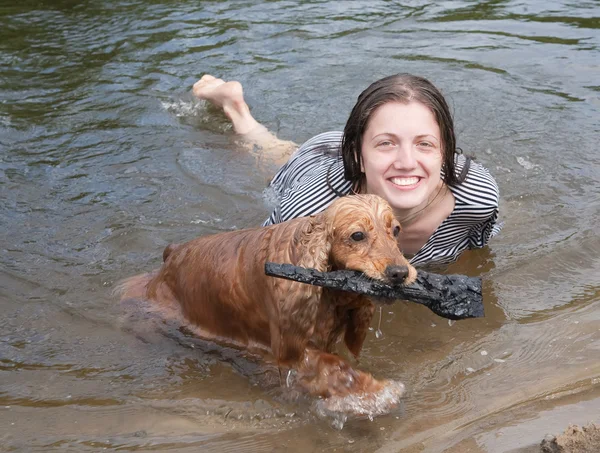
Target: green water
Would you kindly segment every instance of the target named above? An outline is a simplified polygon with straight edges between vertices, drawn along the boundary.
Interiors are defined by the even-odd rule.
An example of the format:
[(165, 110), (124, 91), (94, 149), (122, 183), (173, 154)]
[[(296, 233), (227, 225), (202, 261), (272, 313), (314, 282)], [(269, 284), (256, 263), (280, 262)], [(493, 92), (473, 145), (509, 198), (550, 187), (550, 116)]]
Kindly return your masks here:
[[(600, 211), (600, 5), (597, 1), (451, 1), (436, 3), (410, 1), (129, 1), (29, 1), (0, 3), (0, 311), (0, 451), (334, 451), (466, 451), (505, 452), (528, 447), (569, 424), (600, 420), (600, 240), (597, 227)], [(447, 271), (483, 276), (487, 318), (450, 324), (419, 306), (397, 305), (383, 311), (381, 339), (370, 333), (360, 366), (377, 376), (401, 379), (410, 389), (402, 411), (383, 418), (351, 421), (339, 432), (314, 416), (306, 402), (286, 401), (280, 389), (263, 384), (259, 369), (237, 353), (213, 348), (149, 317), (128, 315), (109, 292), (116, 280), (158, 267), (164, 245), (199, 235), (257, 225), (270, 213), (263, 189), (275, 168), (257, 168), (255, 160), (234, 142), (227, 120), (191, 97), (191, 85), (204, 73), (241, 81), (253, 114), (279, 136), (299, 143), (322, 131), (341, 129), (358, 94), (373, 80), (399, 71), (425, 75), (443, 90), (455, 114), (459, 146), (489, 168), (500, 186), (503, 233), (485, 250), (467, 253)]]

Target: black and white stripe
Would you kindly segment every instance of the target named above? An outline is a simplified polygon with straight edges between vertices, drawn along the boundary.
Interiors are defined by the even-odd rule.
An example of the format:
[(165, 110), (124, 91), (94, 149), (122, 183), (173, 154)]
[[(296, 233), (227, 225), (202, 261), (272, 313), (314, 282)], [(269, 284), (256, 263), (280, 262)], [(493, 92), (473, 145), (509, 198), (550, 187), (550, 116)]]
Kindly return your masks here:
[[(348, 194), (352, 186), (344, 178), (343, 164), (339, 151), (343, 133), (335, 131), (320, 134), (303, 144), (273, 178), (268, 190), (274, 192), (277, 203), (270, 217), (264, 222), (265, 226), (321, 212), (338, 197), (337, 193)], [(499, 193), (497, 184), (486, 168), (475, 162), (471, 162), (468, 174), (464, 182), (455, 187), (449, 187), (455, 198), (455, 208), (448, 218), (444, 220), (420, 251), (409, 261), (413, 264), (446, 263), (456, 260), (462, 251), (471, 248), (480, 248), (486, 245), (490, 238), (500, 231), (501, 225), (496, 224), (498, 213)], [(465, 162), (465, 156), (457, 155), (456, 171), (460, 172)]]

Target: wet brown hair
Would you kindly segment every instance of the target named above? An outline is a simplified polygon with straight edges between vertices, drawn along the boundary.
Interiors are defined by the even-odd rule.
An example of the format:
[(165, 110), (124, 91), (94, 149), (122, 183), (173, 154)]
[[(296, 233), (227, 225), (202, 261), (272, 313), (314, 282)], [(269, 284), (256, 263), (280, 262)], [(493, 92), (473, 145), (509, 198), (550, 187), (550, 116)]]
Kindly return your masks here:
[(345, 126), (341, 149), (345, 179), (351, 182), (354, 190), (358, 192), (364, 190), (366, 182), (365, 175), (361, 171), (361, 156), (363, 135), (375, 110), (385, 104), (391, 102), (398, 102), (406, 104), (412, 101), (421, 103), (431, 111), (440, 129), (442, 150), (442, 180), (449, 186), (457, 185), (464, 181), (470, 165), (470, 158), (467, 159), (460, 175), (456, 176), (455, 167), (455, 156), (460, 149), (456, 149), (456, 142), (453, 119), (448, 105), (440, 91), (427, 79), (409, 74), (403, 73), (386, 77), (373, 83), (360, 94)]

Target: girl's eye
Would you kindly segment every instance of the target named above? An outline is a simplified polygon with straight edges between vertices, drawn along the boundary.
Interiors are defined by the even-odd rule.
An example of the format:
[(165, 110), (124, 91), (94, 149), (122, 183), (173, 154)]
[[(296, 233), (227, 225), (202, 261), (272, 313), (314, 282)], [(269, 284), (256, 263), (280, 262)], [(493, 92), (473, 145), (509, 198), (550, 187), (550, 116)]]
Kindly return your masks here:
[(388, 147), (393, 146), (393, 143), (390, 141), (386, 141), (388, 140), (380, 142), (377, 146), (380, 147), (384, 147), (384, 148)]
[(398, 225), (394, 227), (393, 231), (393, 235), (394, 237), (398, 237), (399, 233), (400, 233), (401, 229), (399, 225)]
[(357, 231), (359, 232), (354, 232), (351, 236), (351, 238), (352, 240), (357, 242), (361, 241), (365, 239), (365, 235), (363, 232)]

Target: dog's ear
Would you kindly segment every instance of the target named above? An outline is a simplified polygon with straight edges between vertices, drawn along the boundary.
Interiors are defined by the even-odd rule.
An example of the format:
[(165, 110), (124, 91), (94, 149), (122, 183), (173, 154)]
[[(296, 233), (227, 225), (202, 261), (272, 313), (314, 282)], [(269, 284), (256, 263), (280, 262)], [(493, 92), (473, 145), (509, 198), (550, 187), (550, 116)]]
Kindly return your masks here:
[[(294, 365), (302, 359), (307, 344), (313, 333), (323, 288), (291, 281), (282, 280), (274, 283), (273, 295), (277, 313), (270, 321), (271, 348), (280, 365)], [(330, 235), (322, 214), (296, 219), (290, 238), (291, 242), (279, 243), (279, 250), (291, 264), (324, 272), (328, 270), (330, 248)]]
[(307, 268), (312, 268), (322, 272), (329, 271), (329, 260), (331, 248), (331, 240), (332, 234), (329, 230), (325, 215), (322, 213), (305, 218), (295, 233), (294, 237), (295, 255), (295, 265)]

